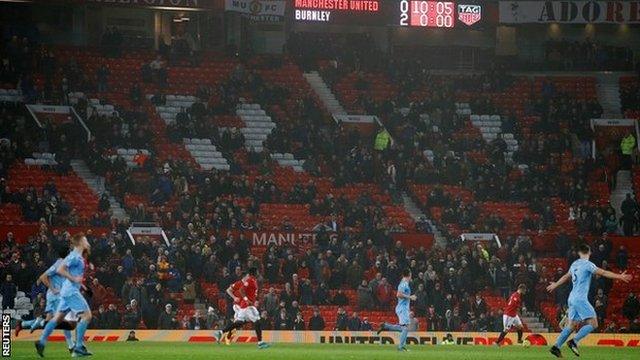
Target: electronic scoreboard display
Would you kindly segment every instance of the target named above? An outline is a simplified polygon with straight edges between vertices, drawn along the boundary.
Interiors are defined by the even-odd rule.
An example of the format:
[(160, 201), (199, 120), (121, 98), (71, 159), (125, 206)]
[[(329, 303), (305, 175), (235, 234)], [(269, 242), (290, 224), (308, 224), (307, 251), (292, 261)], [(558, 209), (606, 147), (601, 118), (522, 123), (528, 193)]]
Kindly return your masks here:
[(297, 22), (352, 25), (393, 26), (405, 27), (450, 29), (457, 28), (467, 28), (482, 24), (483, 16), (483, 5), (478, 4), (477, 0), (457, 1), (400, 0), (291, 0), (293, 20)]
[(472, 26), (482, 20), (482, 6), (475, 4), (468, 4), (451, 1), (434, 1), (412, 0), (402, 0), (398, 2), (397, 16), (395, 25), (399, 26), (408, 27), (443, 28), (454, 28), (460, 26)]

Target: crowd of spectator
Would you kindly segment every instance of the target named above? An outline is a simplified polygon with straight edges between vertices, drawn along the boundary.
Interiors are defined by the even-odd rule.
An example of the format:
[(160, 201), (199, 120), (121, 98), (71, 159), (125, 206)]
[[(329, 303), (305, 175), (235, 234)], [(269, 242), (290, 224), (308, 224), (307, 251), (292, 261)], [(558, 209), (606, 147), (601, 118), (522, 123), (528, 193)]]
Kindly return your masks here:
[[(384, 191), (407, 190), (410, 183), (463, 186), (474, 194), (473, 202), (462, 201), (437, 187), (429, 196), (428, 204), (447, 208), (440, 222), (478, 231), (501, 232), (505, 222), (499, 215), (481, 216), (482, 201), (525, 201), (535, 216), (522, 218), (521, 235), (504, 237), (504, 245), (469, 246), (441, 227), (448, 242), (446, 248), (409, 249), (391, 239), (391, 231), (403, 230), (386, 220), (383, 208), (366, 193), (351, 201), (345, 196), (319, 195), (314, 181), (295, 184), (290, 192), (279, 188), (272, 179), (274, 170), (266, 151), (260, 154), (250, 152), (247, 166), (259, 168), (261, 176), (256, 178), (218, 171), (202, 172), (175, 158), (158, 163), (153, 156), (141, 170), (145, 176), (135, 176), (121, 158), (110, 156), (109, 150), (117, 146), (146, 147), (151, 142), (146, 114), (117, 112), (107, 116), (96, 114), (82, 101), (77, 106), (95, 132), (102, 135), (84, 147), (91, 167), (104, 174), (111, 190), (122, 199), (127, 194), (141, 194), (148, 200), (128, 209), (130, 218), (119, 223), (103, 217), (90, 224), (111, 230), (100, 234), (88, 234), (94, 267), (86, 285), (93, 290), (92, 305), (96, 312), (95, 327), (154, 328), (216, 328), (230, 316), (231, 303), (221, 310), (215, 300), (224, 297), (224, 290), (240, 277), (242, 269), (257, 265), (261, 270), (261, 283), (266, 290), (261, 307), (266, 329), (317, 329), (327, 327), (319, 307), (337, 305), (336, 329), (365, 330), (372, 327), (361, 311), (390, 310), (402, 268), (410, 268), (415, 276), (411, 285), (417, 295), (414, 320), (425, 317), (428, 330), (483, 331), (499, 330), (501, 314), (488, 307), (482, 295), (496, 289), (503, 297), (523, 282), (531, 290), (525, 297), (526, 309), (536, 310), (542, 300), (549, 300), (543, 287), (560, 275), (538, 265), (528, 232), (549, 229), (557, 220), (549, 198), (558, 197), (571, 205), (580, 235), (600, 234), (610, 229), (607, 222), (615, 212), (610, 206), (589, 201), (588, 174), (602, 165), (602, 158), (593, 159), (584, 145), (592, 139), (585, 121), (603, 111), (595, 101), (579, 101), (545, 83), (543, 93), (528, 101), (524, 115), (539, 118), (526, 134), (514, 114), (504, 114), (503, 131), (513, 133), (521, 142), (512, 159), (505, 157), (501, 141), (486, 143), (480, 136), (457, 136), (468, 122), (455, 114), (454, 93), (474, 88), (489, 92), (507, 91), (515, 79), (497, 67), (480, 76), (439, 78), (418, 62), (376, 59), (374, 48), (359, 48), (349, 51), (337, 46), (336, 79), (351, 71), (382, 71), (402, 89), (395, 98), (379, 102), (363, 99), (362, 107), (379, 116), (395, 141), (382, 151), (372, 147), (372, 138), (327, 120), (315, 99), (307, 95), (291, 106), (284, 106), (289, 90), (264, 81), (255, 69), (265, 64), (239, 65), (217, 90), (201, 86), (196, 104), (182, 112), (167, 134), (176, 141), (185, 136), (206, 135), (232, 154), (244, 147), (237, 129), (219, 133), (207, 125), (214, 115), (231, 113), (241, 93), (248, 91), (262, 104), (286, 107), (289, 120), (273, 115), (279, 126), (266, 141), (266, 148), (295, 154), (296, 158), (306, 159), (305, 168), (310, 174), (330, 176), (334, 186), (374, 181), (382, 185)], [(20, 245), (9, 235), (0, 253), (4, 283), (0, 289), (7, 300), (14, 291), (25, 291), (36, 305), (35, 315), (42, 313), (44, 287), (33, 284), (33, 278), (54, 260), (56, 247), (65, 245), (70, 234), (47, 229), (60, 221), (46, 215), (48, 206), (63, 207), (55, 188), (48, 185), (41, 192), (24, 190), (28, 220), (43, 220), (41, 232)], [(328, 220), (319, 226), (316, 245), (308, 249), (270, 246), (261, 258), (251, 252), (249, 240), (227, 230), (263, 229), (259, 216), (261, 203), (309, 204), (310, 214), (323, 216)], [(77, 89), (107, 90), (110, 84), (108, 71), (100, 70), (95, 87), (73, 60), (61, 65), (65, 76), (62, 95)], [(30, 155), (34, 143), (26, 133), (24, 121), (16, 121), (18, 128), (8, 130), (9, 148), (2, 148), (2, 172), (15, 160)], [(129, 221), (154, 221), (161, 224), (171, 242), (143, 241), (134, 246), (128, 240)], [(594, 244), (594, 261), (605, 269), (614, 256), (606, 236)], [(150, 80), (164, 85), (167, 80), (162, 56), (149, 64)], [(487, 98), (477, 97), (470, 103), (474, 112), (493, 113), (501, 110)], [(594, 282), (594, 300), (603, 305), (612, 286), (600, 278)], [(560, 235), (558, 253), (569, 262), (576, 258), (574, 243)], [(318, 58), (292, 42), (288, 47), (302, 63)], [(637, 318), (637, 299), (630, 298), (624, 309), (630, 321)], [(179, 316), (177, 310), (185, 302), (204, 305), (193, 313)], [(219, 296), (210, 298), (201, 290), (203, 283), (217, 285)], [(558, 157), (569, 152), (574, 160), (570, 169), (563, 169)], [(418, 89), (426, 89), (431, 95), (417, 102), (410, 99)], [(485, 162), (474, 159), (469, 153), (474, 151), (491, 154)], [(566, 304), (566, 286), (554, 296), (558, 304)], [(279, 229), (289, 231), (299, 230), (285, 217)], [(34, 202), (48, 204), (32, 216), (29, 212)], [(356, 303), (351, 303), (344, 289), (355, 289)], [(313, 317), (304, 320), (303, 311), (314, 305)], [(133, 87), (131, 96), (142, 101), (140, 90)], [(64, 154), (64, 143), (48, 145)], [(4, 190), (1, 200), (12, 199), (13, 192)], [(433, 150), (434, 161), (427, 159), (424, 150)], [(625, 261), (617, 251), (618, 267)], [(284, 284), (283, 290), (275, 291), (276, 284)], [(162, 104), (161, 93), (153, 101)], [(333, 237), (325, 230), (338, 230)], [(20, 272), (27, 266), (33, 273)]]

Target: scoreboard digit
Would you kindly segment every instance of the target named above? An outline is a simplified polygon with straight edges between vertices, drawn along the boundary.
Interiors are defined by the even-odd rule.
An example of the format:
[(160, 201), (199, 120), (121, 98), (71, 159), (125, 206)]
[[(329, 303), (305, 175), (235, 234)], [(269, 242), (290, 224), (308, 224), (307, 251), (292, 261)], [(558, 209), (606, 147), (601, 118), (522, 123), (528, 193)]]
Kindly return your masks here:
[(407, 0), (401, 0), (400, 3), (400, 26), (408, 26), (409, 22), (409, 13), (408, 15), (409, 7), (409, 1)]

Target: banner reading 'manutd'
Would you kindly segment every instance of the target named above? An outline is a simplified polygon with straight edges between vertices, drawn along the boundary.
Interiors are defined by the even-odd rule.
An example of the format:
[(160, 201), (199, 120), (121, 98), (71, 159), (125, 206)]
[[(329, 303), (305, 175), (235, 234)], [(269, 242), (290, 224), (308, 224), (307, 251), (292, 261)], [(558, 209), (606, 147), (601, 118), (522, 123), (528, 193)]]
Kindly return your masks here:
[[(329, 346), (336, 344), (369, 344), (392, 345), (398, 342), (398, 333), (392, 333), (381, 337), (372, 332), (326, 331), (266, 331), (262, 334), (264, 340), (271, 343), (294, 343), (325, 344)], [(216, 342), (214, 331), (164, 330), (136, 330), (136, 336), (140, 341), (157, 342)], [(592, 334), (581, 341), (581, 346), (634, 347), (640, 347), (640, 334)], [(467, 345), (492, 346), (498, 338), (499, 333), (452, 333), (455, 345)], [(447, 333), (441, 332), (412, 332), (408, 338), (408, 344), (418, 346), (440, 346)], [(125, 341), (130, 330), (88, 330), (86, 336), (88, 341), (101, 342)], [(546, 333), (542, 334), (525, 334), (525, 338), (530, 341), (533, 346), (549, 346), (556, 341), (558, 333)], [(257, 341), (254, 331), (237, 331), (233, 339), (234, 342), (249, 343)], [(17, 341), (33, 341), (38, 339), (40, 335), (40, 330), (33, 333), (22, 335), (18, 338), (13, 338)], [(65, 342), (63, 335), (55, 334), (48, 339), (51, 341)], [(512, 333), (506, 339), (506, 344), (512, 344), (516, 342), (516, 335)]]
[(592, 23), (631, 24), (640, 23), (640, 1), (500, 1), (499, 8), (500, 23), (512, 24), (517, 23), (573, 23), (577, 24)]

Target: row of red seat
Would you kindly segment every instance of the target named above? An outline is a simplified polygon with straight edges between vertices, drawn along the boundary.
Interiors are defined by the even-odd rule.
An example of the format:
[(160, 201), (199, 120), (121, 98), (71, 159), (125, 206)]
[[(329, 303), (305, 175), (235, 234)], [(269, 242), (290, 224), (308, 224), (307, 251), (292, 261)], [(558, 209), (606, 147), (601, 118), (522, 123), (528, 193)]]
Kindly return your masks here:
[[(9, 170), (7, 178), (7, 183), (11, 191), (14, 192), (33, 186), (41, 195), (44, 185), (52, 181), (60, 195), (72, 208), (77, 210), (80, 217), (86, 219), (90, 219), (97, 210), (98, 201), (98, 197), (88, 186), (85, 182), (74, 173), (63, 175), (57, 173), (51, 169), (45, 169), (38, 166), (28, 166), (22, 163), (15, 163)], [(0, 206), (0, 221), (15, 224), (22, 223), (22, 215), (17, 205), (8, 204), (4, 204)]]

